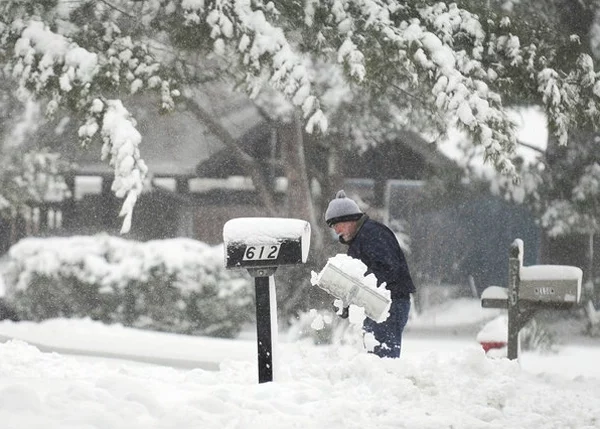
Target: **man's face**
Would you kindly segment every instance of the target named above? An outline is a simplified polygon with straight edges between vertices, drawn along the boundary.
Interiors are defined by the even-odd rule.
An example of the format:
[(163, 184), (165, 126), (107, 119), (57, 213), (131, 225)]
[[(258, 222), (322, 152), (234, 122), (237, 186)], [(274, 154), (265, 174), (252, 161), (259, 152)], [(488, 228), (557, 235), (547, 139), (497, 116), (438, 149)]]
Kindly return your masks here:
[(342, 237), (344, 241), (350, 241), (353, 237), (356, 231), (357, 221), (345, 221), (343, 222), (339, 222), (333, 225), (332, 227), (337, 235)]

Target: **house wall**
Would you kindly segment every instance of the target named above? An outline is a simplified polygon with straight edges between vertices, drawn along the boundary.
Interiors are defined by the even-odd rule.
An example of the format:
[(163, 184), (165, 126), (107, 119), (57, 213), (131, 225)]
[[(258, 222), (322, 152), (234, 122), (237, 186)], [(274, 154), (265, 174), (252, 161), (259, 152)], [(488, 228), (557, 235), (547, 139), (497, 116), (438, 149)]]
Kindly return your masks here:
[(223, 242), (223, 228), (226, 222), (231, 219), (241, 217), (253, 217), (268, 216), (261, 207), (243, 204), (225, 206), (221, 205), (217, 206), (213, 205), (199, 205), (194, 207), (193, 214), (194, 237), (209, 244), (214, 245), (219, 244)]
[(21, 207), (18, 213), (13, 217), (0, 217), (0, 255), (9, 250), (10, 246), (26, 236), (42, 236), (55, 234), (62, 229), (65, 204), (50, 202), (47, 203), (36, 203)]
[[(259, 199), (255, 192), (248, 190), (218, 189), (214, 189), (210, 191), (190, 195), (193, 200), (193, 237), (212, 245), (222, 243), (223, 239), (223, 228), (226, 222), (231, 219), (241, 217), (268, 217), (272, 216), (260, 203)], [(279, 193), (275, 198), (276, 204), (283, 204), (283, 194)]]
[(408, 257), (414, 275), (420, 284), (459, 284), (469, 288), (472, 281), (479, 292), (491, 285), (503, 286), (507, 285), (508, 265), (508, 254), (511, 243), (517, 238), (523, 239), (525, 254), (524, 263), (527, 265), (539, 263), (541, 233), (532, 216), (524, 207), (513, 204), (488, 194), (465, 196), (457, 200), (426, 202), (424, 193), (409, 183), (400, 183), (389, 189), (388, 202), (389, 221), (396, 219), (406, 220), (407, 232), (411, 241), (411, 248)]

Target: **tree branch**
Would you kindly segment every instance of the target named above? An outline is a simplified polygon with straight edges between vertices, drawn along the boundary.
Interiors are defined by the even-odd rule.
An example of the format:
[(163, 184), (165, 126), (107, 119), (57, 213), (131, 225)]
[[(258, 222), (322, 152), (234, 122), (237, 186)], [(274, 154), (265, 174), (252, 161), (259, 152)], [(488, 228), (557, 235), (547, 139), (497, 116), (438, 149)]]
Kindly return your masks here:
[[(106, 0), (99, 0), (100, 2), (117, 11), (131, 18), (136, 18), (135, 16), (125, 11)], [(133, 1), (137, 1), (136, 0), (133, 0)], [(137, 0), (138, 1), (140, 1), (141, 0)]]
[(225, 127), (224, 127), (208, 112), (201, 107), (197, 102), (187, 96), (184, 101), (187, 110), (196, 116), (202, 124), (206, 126), (210, 132), (216, 136), (231, 152), (233, 156), (239, 160), (244, 167), (247, 173), (252, 179), (254, 185), (267, 210), (273, 215), (277, 215), (278, 211), (260, 168), (255, 159), (246, 153), (238, 144)]
[(526, 143), (521, 140), (517, 140), (517, 143), (522, 146), (528, 148), (537, 152), (543, 155), (545, 154), (545, 150), (535, 146), (528, 143)]

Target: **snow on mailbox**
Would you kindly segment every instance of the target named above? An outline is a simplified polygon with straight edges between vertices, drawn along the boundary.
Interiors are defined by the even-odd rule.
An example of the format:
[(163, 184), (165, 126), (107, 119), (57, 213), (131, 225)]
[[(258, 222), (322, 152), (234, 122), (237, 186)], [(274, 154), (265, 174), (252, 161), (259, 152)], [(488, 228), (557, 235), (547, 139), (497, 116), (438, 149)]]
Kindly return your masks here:
[(520, 279), (519, 296), (520, 300), (544, 303), (564, 303), (579, 304), (581, 297), (582, 270), (579, 267), (558, 265), (535, 265), (521, 267), (519, 274)]
[(307, 221), (297, 219), (279, 218), (237, 218), (228, 221), (224, 226), (223, 233), (224, 242), (226, 250), (225, 255), (225, 268), (244, 268), (248, 269), (263, 268), (275, 268), (281, 265), (291, 265), (305, 263), (309, 254), (311, 228)]

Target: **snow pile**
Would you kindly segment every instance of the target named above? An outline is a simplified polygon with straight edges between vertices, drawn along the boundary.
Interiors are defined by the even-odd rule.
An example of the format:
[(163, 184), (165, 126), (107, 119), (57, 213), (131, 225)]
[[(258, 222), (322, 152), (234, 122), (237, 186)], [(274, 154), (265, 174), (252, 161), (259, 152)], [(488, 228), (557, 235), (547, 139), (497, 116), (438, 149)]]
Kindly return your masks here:
[(478, 333), (476, 338), (478, 342), (483, 343), (491, 342), (492, 343), (507, 343), (508, 339), (508, 314), (503, 314), (486, 323), (480, 332)]
[[(67, 357), (55, 353), (46, 354), (18, 340), (0, 345), (0, 414), (6, 427), (32, 428), (173, 429), (196, 427), (207, 429), (236, 428), (308, 428), (321, 429), (407, 427), (429, 429), (444, 427), (467, 428), (593, 428), (600, 419), (598, 380), (583, 376), (571, 381), (557, 375), (535, 376), (520, 368), (517, 362), (504, 359), (488, 359), (479, 346), (472, 346), (446, 353), (417, 351), (400, 360), (383, 359), (345, 347), (316, 347), (303, 344), (290, 344), (284, 351), (275, 383), (256, 383), (256, 362), (227, 359), (218, 371), (193, 370), (183, 371), (172, 368)], [(200, 357), (208, 347), (196, 347), (196, 352)], [(430, 351), (436, 348), (428, 342)]]

